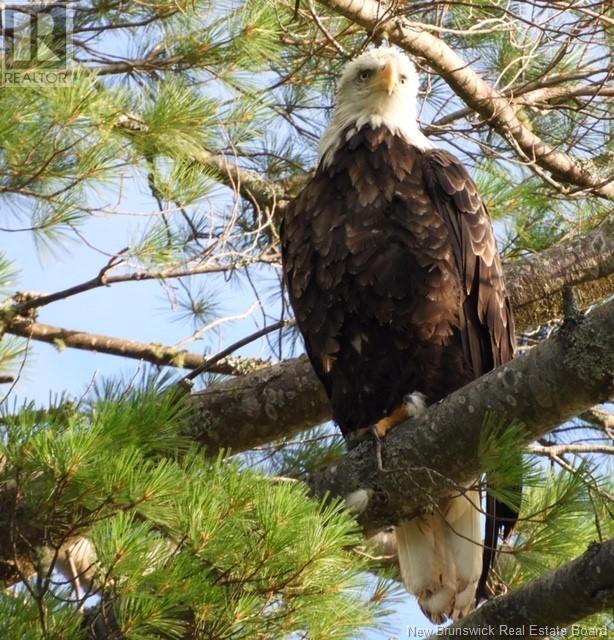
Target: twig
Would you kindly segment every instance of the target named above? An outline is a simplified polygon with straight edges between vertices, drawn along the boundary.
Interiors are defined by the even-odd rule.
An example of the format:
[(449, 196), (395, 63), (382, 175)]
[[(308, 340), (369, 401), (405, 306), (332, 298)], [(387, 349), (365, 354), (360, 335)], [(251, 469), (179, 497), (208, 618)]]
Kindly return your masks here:
[(184, 377), (182, 383), (189, 383), (198, 376), (205, 372), (211, 371), (214, 366), (233, 352), (254, 341), (272, 332), (295, 323), (291, 320), (286, 320), (277, 322), (261, 329), (245, 337), (229, 346), (208, 359)]
[[(89, 351), (95, 351), (144, 361), (159, 365), (190, 369), (194, 369), (208, 363), (209, 359), (205, 356), (183, 350), (178, 350), (165, 345), (137, 341), (73, 330), (35, 322), (24, 318), (13, 318), (4, 329), (8, 333), (51, 344), (59, 348), (68, 347)], [(222, 355), (208, 370), (227, 375), (241, 375), (270, 364), (264, 360), (237, 357), (225, 360)]]
[(614, 446), (604, 445), (572, 444), (558, 444), (545, 446), (537, 445), (532, 445), (528, 448), (529, 452), (538, 455), (544, 455), (548, 457), (558, 457), (565, 454), (580, 454), (584, 453), (593, 454), (603, 454), (614, 455)]

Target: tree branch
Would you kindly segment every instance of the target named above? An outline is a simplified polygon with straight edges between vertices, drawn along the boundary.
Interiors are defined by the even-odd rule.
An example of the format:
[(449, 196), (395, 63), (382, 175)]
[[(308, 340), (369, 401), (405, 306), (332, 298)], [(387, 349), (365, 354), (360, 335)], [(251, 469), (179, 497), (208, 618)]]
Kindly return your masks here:
[(204, 263), (194, 260), (181, 266), (153, 271), (144, 269), (113, 274), (110, 271), (123, 265), (119, 262), (106, 264), (96, 276), (71, 287), (48, 294), (27, 295), (28, 299), (18, 305), (18, 313), (24, 316), (26, 311), (44, 306), (97, 288), (106, 287), (119, 283), (172, 279), (198, 275), (217, 273), (227, 273), (251, 264), (269, 264), (279, 262), (279, 257), (273, 254), (266, 254), (252, 258), (237, 259), (233, 264), (210, 262)]
[(341, 14), (371, 31), (385, 31), (393, 42), (411, 54), (425, 59), (434, 71), (441, 75), (457, 95), (470, 107), (484, 118), (500, 135), (513, 142), (527, 161), (535, 163), (559, 179), (607, 198), (614, 198), (614, 183), (591, 173), (574, 156), (558, 151), (547, 144), (522, 123), (508, 97), (504, 96), (487, 83), (442, 40), (418, 27), (402, 17), (394, 15), (394, 5), (374, 0), (319, 0), (320, 3)]
[[(461, 635), (460, 628), (490, 627), (487, 638), (508, 638), (511, 634), (516, 638), (530, 638), (560, 635), (553, 628), (567, 626), (588, 616), (614, 607), (614, 539), (598, 544), (591, 545), (583, 555), (507, 595), (496, 598), (486, 603), (461, 621), (448, 627), (437, 634), (447, 636)], [(518, 634), (509, 633), (510, 628), (522, 628)], [(543, 627), (550, 627), (550, 633)]]
[[(147, 361), (153, 364), (195, 369), (207, 364), (208, 358), (199, 354), (159, 344), (143, 342), (62, 328), (36, 322), (26, 318), (16, 317), (5, 324), (3, 331), (10, 334), (55, 345), (57, 347), (68, 347)], [(234, 356), (223, 358), (212, 365), (209, 370), (215, 373), (230, 375), (244, 374), (267, 365), (267, 361)]]
[(517, 329), (523, 329), (532, 326), (538, 326), (549, 320), (563, 315), (562, 303), (560, 293), (566, 286), (573, 286), (580, 304), (585, 307), (614, 293), (614, 220), (608, 220), (586, 235), (578, 236), (541, 252), (505, 265), (505, 274), (508, 292), (511, 300)]
[[(372, 441), (365, 441), (352, 450), (334, 466), (314, 476), (310, 483), (313, 493), (321, 497), (328, 495), (345, 496), (357, 490), (366, 491), (366, 507), (358, 517), (367, 532), (378, 531), (401, 518), (410, 516), (426, 504), (427, 499), (449, 492), (451, 487), (479, 476), (481, 462), (478, 453), (485, 415), (489, 413), (502, 420), (513, 419), (521, 421), (525, 428), (523, 439), (529, 442), (567, 419), (608, 398), (612, 391), (612, 372), (614, 368), (614, 299), (577, 322), (568, 321), (559, 334), (543, 342), (528, 353), (473, 382), (427, 410), (422, 418), (394, 429), (387, 437), (384, 446), (384, 471), (378, 470)], [(244, 405), (261, 406), (261, 419), (276, 429), (287, 421), (297, 423), (312, 409), (297, 405), (318, 399), (321, 390), (306, 360), (279, 364), (248, 377), (261, 377), (260, 395), (253, 394), (253, 383), (240, 400)], [(226, 399), (222, 393), (217, 398), (221, 418), (241, 441), (243, 425), (224, 412)], [(14, 567), (0, 557), (0, 579), (15, 580)], [(295, 373), (306, 390), (295, 402), (287, 402), (288, 394), (296, 396), (300, 389), (288, 372)], [(7, 486), (0, 493), (0, 505), (9, 502), (13, 488)], [(279, 397), (271, 391), (270, 384), (278, 385)], [(265, 441), (271, 437), (264, 433), (259, 436)]]
[(603, 431), (612, 439), (614, 440), (614, 413), (600, 408), (593, 408), (588, 411), (583, 413), (580, 417), (594, 426)]
[(460, 389), (441, 402), (428, 408), (424, 416), (399, 426), (386, 437), (384, 451), (384, 471), (378, 470), (374, 445), (371, 440), (359, 444), (334, 466), (314, 476), (309, 484), (317, 496), (331, 495), (344, 497), (358, 490), (364, 490), (365, 503), (358, 518), (367, 533), (375, 532), (415, 513), (428, 504), (427, 500), (459, 489), (457, 484), (473, 481), (484, 468), (479, 456), (480, 443), (484, 438), (484, 418), (490, 414), (503, 423), (515, 421), (523, 425), (522, 440), (527, 443), (546, 433), (562, 422), (609, 398), (613, 391), (614, 351), (614, 299), (600, 307), (577, 323), (568, 320), (558, 335), (544, 341), (528, 352)]
[(614, 446), (594, 444), (562, 444), (558, 445), (530, 445), (529, 452), (536, 455), (541, 455), (549, 457), (558, 457), (567, 454), (599, 454), (614, 455)]
[[(214, 170), (218, 175), (220, 182), (242, 196), (260, 209), (273, 213), (277, 205), (288, 198), (284, 181), (271, 182), (265, 179), (257, 172), (241, 167), (238, 163), (238, 158), (228, 157), (202, 148), (194, 156), (194, 161)], [(134, 113), (123, 113), (117, 119), (117, 126), (130, 135), (148, 133), (149, 128), (139, 115)]]

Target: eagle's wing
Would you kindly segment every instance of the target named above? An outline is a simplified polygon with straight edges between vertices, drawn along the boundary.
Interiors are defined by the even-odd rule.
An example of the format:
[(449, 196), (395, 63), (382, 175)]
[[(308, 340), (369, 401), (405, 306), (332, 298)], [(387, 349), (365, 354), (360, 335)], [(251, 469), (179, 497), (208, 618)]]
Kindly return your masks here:
[(280, 228), (283, 274), (288, 294), (298, 327), (304, 336), (306, 350), (315, 371), (330, 396), (331, 391), (330, 370), (339, 349), (338, 337), (343, 321), (340, 304), (334, 298), (331, 292), (341, 279), (344, 272), (345, 243), (338, 236), (343, 231), (341, 202), (330, 197), (331, 183), (321, 172), (317, 172), (298, 197), (287, 205)]
[(511, 309), (506, 294), (501, 264), (490, 217), (474, 183), (462, 163), (449, 152), (439, 149), (427, 151), (426, 176), (428, 190), (434, 204), (450, 228), (455, 258), (464, 287), (462, 339), (476, 377), (510, 360), (514, 351), (514, 329)]
[[(425, 177), (430, 197), (450, 228), (455, 258), (462, 280), (464, 295), (460, 328), (463, 347), (477, 377), (513, 358), (515, 343), (513, 317), (505, 289), (502, 268), (490, 217), (473, 181), (460, 161), (446, 150), (437, 149), (426, 152)], [(516, 511), (488, 494), (486, 506), (487, 511), (483, 567), (477, 594), (478, 600), (486, 596), (488, 574), (493, 561), (499, 536), (506, 537), (513, 527), (518, 515)]]

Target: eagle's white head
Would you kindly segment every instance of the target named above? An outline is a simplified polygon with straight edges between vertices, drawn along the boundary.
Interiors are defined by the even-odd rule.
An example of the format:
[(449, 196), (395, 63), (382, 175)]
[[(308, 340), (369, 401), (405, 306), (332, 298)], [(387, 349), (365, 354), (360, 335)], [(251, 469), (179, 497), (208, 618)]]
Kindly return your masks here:
[(335, 151), (344, 142), (343, 135), (347, 139), (356, 131), (366, 125), (373, 127), (385, 126), (397, 135), (402, 136), (411, 144), (423, 149), (433, 146), (420, 131), (417, 122), (417, 97), (419, 80), (414, 65), (406, 55), (397, 49), (387, 46), (382, 46), (362, 54), (347, 64), (339, 82), (336, 104), (331, 122), (321, 138), (319, 149), (319, 155), (326, 167), (332, 161)]

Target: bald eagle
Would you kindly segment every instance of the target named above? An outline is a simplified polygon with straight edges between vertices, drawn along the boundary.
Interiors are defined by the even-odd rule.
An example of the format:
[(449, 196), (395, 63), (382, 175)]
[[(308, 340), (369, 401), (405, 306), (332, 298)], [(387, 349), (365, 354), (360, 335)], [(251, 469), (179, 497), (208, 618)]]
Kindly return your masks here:
[[(289, 296), (308, 356), (330, 399), (333, 417), (347, 440), (356, 432), (372, 426), (381, 438), (389, 428), (513, 357), (514, 348), (513, 322), (491, 221), (475, 185), (462, 163), (448, 151), (434, 147), (418, 128), (416, 109), (419, 76), (409, 58), (392, 47), (381, 47), (360, 55), (346, 66), (339, 83), (336, 106), (329, 126), (321, 138), (318, 169), (300, 195), (288, 206), (281, 228), (283, 270)], [(473, 482), (464, 493), (442, 500), (437, 511), (398, 524), (396, 531), (401, 577), (428, 617), (436, 623), (465, 616), (475, 605), (478, 582), (483, 593), (497, 540), (514, 526), (515, 513), (489, 496), (487, 500), (486, 545), (481, 545), (479, 492)]]

